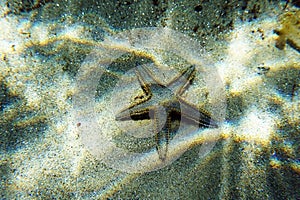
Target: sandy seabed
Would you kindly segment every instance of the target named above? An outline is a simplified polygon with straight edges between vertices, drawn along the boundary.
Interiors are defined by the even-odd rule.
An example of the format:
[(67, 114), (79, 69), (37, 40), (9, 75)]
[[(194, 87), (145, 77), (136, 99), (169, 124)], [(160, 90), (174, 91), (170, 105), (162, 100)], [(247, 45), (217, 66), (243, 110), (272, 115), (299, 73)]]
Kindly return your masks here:
[[(0, 24), (0, 107), (1, 111), (0, 126), (1, 145), (0, 166), (1, 183), (0, 192), (2, 199), (182, 199), (299, 199), (300, 189), (300, 103), (299, 99), (300, 87), (300, 17), (299, 8), (290, 2), (284, 10), (285, 1), (269, 3), (262, 1), (231, 1), (226, 3), (189, 1), (176, 2), (154, 1), (95, 2), (27, 1), (20, 5), (14, 1), (1, 1)], [(152, 135), (144, 135), (151, 127), (151, 121), (116, 122), (115, 113), (128, 106), (142, 91), (134, 72), (135, 66), (146, 65), (161, 82), (166, 84), (189, 64), (195, 64), (197, 70), (194, 80), (183, 96), (188, 102), (209, 112), (218, 120), (219, 129), (191, 129), (183, 124), (170, 143), (168, 158), (164, 164), (158, 157)], [(145, 149), (141, 155), (130, 157), (132, 151), (137, 152)], [(117, 151), (121, 148), (127, 148), (126, 153)]]

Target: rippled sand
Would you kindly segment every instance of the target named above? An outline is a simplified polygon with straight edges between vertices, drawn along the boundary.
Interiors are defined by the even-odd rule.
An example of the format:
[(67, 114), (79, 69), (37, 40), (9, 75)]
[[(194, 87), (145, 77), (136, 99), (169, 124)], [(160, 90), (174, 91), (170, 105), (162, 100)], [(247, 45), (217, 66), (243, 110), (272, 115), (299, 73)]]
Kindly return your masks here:
[[(233, 1), (229, 3), (188, 1), (178, 3), (161, 1), (117, 1), (114, 5), (107, 0), (100, 3), (92, 1), (69, 1), (65, 3), (54, 1), (41, 3), (30, 1), (20, 4), (15, 1), (2, 1), (0, 13), (0, 107), (1, 111), (0, 124), (0, 151), (1, 199), (18, 199), (54, 198), (63, 199), (183, 199), (299, 199), (300, 179), (300, 103), (299, 99), (300, 87), (300, 44), (299, 9), (295, 3), (290, 2), (284, 10), (286, 2), (268, 4), (263, 1)], [(167, 83), (189, 64), (197, 64), (197, 72), (192, 84), (184, 94), (184, 98), (192, 104), (209, 111), (218, 118), (219, 129), (191, 130), (185, 125), (170, 142), (169, 156), (165, 164), (159, 160), (151, 134), (144, 135), (151, 127), (151, 121), (116, 122), (114, 116), (119, 110), (128, 106), (135, 96), (143, 94), (134, 72), (135, 66), (149, 63), (153, 64), (154, 75), (163, 83)], [(132, 157), (130, 162), (127, 156), (143, 150), (142, 156)], [(126, 154), (119, 154), (116, 147), (126, 148)]]

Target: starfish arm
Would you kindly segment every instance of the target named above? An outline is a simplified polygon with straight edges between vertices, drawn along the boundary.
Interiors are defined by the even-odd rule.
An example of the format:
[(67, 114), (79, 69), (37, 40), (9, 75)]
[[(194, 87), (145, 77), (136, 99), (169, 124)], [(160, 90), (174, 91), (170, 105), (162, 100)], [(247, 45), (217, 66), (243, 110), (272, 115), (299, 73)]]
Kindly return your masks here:
[(149, 112), (154, 109), (154, 106), (147, 102), (142, 101), (142, 102), (133, 105), (121, 111), (116, 115), (115, 119), (118, 121), (137, 120), (150, 119)]
[(141, 71), (137, 70), (135, 72), (139, 82), (142, 89), (145, 93), (147, 96), (152, 94), (151, 93), (151, 92), (149, 88), (149, 84), (146, 82), (144, 78), (146, 77), (143, 75), (142, 75)]
[(144, 92), (148, 95), (148, 94), (150, 95), (151, 93), (151, 89), (150, 91), (149, 85), (156, 83), (161, 85), (161, 84), (158, 80), (154, 78), (154, 76), (151, 71), (147, 68), (144, 66), (142, 65), (137, 68), (136, 73), (137, 76), (140, 84)]
[(155, 129), (156, 135), (155, 134), (156, 145), (156, 149), (158, 153), (159, 159), (163, 161), (165, 160), (167, 156), (169, 140), (170, 136), (171, 125), (172, 121), (171, 120), (171, 116), (167, 116), (167, 118), (166, 122), (162, 128), (163, 129), (159, 130), (159, 121), (157, 120), (160, 120), (159, 114), (160, 111), (156, 109), (154, 111)]
[(179, 96), (184, 92), (186, 88), (189, 84), (190, 82), (193, 78), (193, 74), (195, 70), (195, 65), (192, 65), (188, 68), (182, 73), (175, 78), (169, 83), (168, 83), (167, 87), (175, 93), (173, 94), (177, 94)]
[(199, 109), (198, 110), (195, 106), (188, 103), (186, 101), (179, 97), (178, 100), (180, 101), (181, 113), (182, 120), (185, 120), (199, 125), (199, 127), (216, 128), (218, 127), (217, 122), (211, 118), (211, 115), (207, 112), (203, 110)]

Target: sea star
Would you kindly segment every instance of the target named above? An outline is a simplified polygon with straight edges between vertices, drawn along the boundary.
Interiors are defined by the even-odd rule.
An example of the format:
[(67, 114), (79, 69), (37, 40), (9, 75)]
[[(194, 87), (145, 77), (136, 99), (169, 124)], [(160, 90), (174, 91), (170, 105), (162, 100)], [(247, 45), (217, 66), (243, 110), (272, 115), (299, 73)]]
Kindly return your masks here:
[(160, 159), (164, 161), (167, 155), (169, 139), (172, 132), (178, 130), (178, 126), (174, 127), (174, 121), (179, 119), (184, 122), (206, 128), (216, 128), (217, 126), (216, 122), (212, 120), (210, 114), (203, 110), (199, 109), (185, 101), (181, 96), (185, 91), (187, 87), (194, 78), (195, 66), (192, 65), (171, 81), (166, 85), (157, 80), (146, 66), (141, 66), (142, 70), (138, 68), (136, 72), (137, 77), (142, 89), (145, 94), (135, 98), (135, 102), (127, 108), (119, 112), (116, 116), (116, 120), (120, 121), (131, 120), (141, 120), (150, 119), (154, 120), (154, 127), (156, 144), (156, 148)]

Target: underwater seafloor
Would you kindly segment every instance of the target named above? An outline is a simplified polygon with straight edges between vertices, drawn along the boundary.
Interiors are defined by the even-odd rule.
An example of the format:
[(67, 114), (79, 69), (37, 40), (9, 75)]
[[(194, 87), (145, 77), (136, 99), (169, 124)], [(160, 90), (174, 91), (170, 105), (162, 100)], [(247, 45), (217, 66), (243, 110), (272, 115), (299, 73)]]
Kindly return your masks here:
[[(284, 1), (202, 0), (198, 1), (138, 0), (115, 1), (32, 0), (28, 1), (2, 0), (0, 4), (0, 139), (0, 199), (300, 199), (300, 4), (298, 0)], [(181, 97), (199, 109), (207, 111), (218, 124), (218, 128), (199, 128), (191, 130), (189, 125), (181, 124), (179, 129), (170, 135), (166, 160), (159, 159), (155, 147), (155, 135), (150, 130), (154, 120), (116, 121), (116, 113), (142, 98), (141, 80), (137, 78), (140, 72), (133, 70), (142, 66), (150, 70), (155, 80), (165, 85), (183, 72), (190, 65), (195, 65), (196, 70), (193, 80)]]

